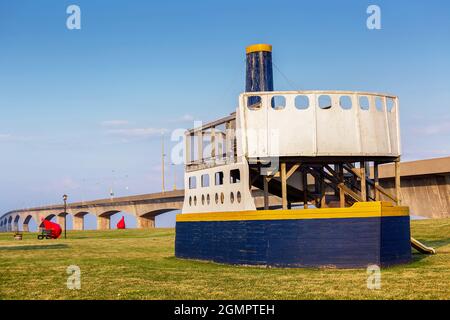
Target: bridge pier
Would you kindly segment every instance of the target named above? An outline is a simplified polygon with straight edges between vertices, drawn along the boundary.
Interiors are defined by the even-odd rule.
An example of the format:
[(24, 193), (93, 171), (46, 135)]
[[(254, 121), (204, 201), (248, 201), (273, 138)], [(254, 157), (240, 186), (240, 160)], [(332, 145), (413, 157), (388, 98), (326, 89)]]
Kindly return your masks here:
[(73, 230), (84, 230), (84, 215), (74, 215), (73, 218)]
[(57, 222), (60, 226), (62, 230), (63, 231), (64, 231), (65, 219), (66, 221), (67, 214), (61, 214), (63, 215), (58, 215), (57, 218)]
[(27, 222), (25, 225), (25, 222), (22, 226), (23, 232), (29, 232), (29, 226)]
[(97, 230), (106, 230), (110, 229), (110, 216), (98, 216), (97, 219)]
[(142, 229), (146, 229), (155, 228), (155, 218), (154, 216), (150, 217), (145, 217), (141, 216), (140, 218), (138, 215), (137, 220), (137, 228)]

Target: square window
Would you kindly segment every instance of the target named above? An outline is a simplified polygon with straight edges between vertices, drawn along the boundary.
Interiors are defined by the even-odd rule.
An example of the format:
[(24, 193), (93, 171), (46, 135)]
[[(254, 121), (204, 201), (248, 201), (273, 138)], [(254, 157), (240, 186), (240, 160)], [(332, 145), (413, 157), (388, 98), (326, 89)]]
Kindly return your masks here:
[(295, 106), (296, 108), (301, 110), (306, 109), (309, 107), (309, 97), (305, 95), (297, 95), (295, 99)]
[(240, 170), (238, 169), (234, 169), (230, 171), (230, 183), (239, 183), (240, 181)]
[(224, 176), (223, 172), (216, 172), (215, 175), (215, 185), (223, 185), (223, 180)]
[(201, 186), (204, 187), (209, 187), (209, 174), (203, 174), (201, 177)]
[(189, 189), (195, 189), (196, 187), (196, 178), (195, 176), (191, 176), (190, 178), (189, 176)]
[(359, 104), (361, 109), (364, 110), (369, 110), (369, 100), (367, 96), (360, 96), (359, 99)]
[(271, 105), (272, 109), (277, 110), (281, 110), (285, 108), (286, 106), (286, 100), (284, 96), (273, 96), (271, 99)]
[(319, 107), (322, 109), (330, 109), (332, 105), (331, 97), (328, 95), (323, 95), (319, 96)]
[(339, 100), (340, 105), (342, 109), (347, 110), (352, 108), (352, 101), (350, 97), (351, 96), (341, 96)]
[(247, 105), (248, 109), (253, 110), (257, 110), (261, 108), (262, 104), (262, 100), (260, 96), (251, 96), (247, 98)]

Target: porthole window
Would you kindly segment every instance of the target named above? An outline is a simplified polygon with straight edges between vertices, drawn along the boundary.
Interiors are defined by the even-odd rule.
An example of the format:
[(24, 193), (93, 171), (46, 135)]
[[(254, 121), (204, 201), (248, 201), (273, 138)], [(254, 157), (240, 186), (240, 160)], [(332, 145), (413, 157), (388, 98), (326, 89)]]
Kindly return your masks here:
[(233, 205), (235, 199), (234, 198), (234, 194), (232, 191), (230, 194), (230, 201)]
[(215, 203), (218, 204), (219, 202), (219, 197), (217, 193), (215, 195)]
[(190, 196), (189, 199), (189, 206), (192, 206), (192, 196)]
[(384, 107), (382, 98), (380, 97), (376, 97), (375, 100), (375, 105), (377, 110), (379, 111), (383, 111)]
[(367, 96), (360, 96), (359, 99), (359, 105), (362, 110), (369, 110), (369, 100)]
[(224, 193), (222, 192), (220, 196), (221, 205), (222, 204), (224, 204)]
[(277, 110), (281, 110), (285, 108), (286, 106), (286, 100), (284, 96), (273, 96), (271, 99), (271, 105), (272, 109)]
[(304, 110), (309, 108), (309, 97), (305, 95), (297, 95), (295, 99), (295, 107), (300, 110)]
[(205, 205), (205, 197), (203, 194), (201, 200), (202, 198), (202, 205)]
[(342, 109), (347, 110), (351, 109), (352, 107), (352, 101), (350, 96), (341, 96), (339, 100), (340, 105)]
[(206, 198), (207, 200), (207, 205), (210, 205), (210, 196), (208, 193)]
[(388, 112), (392, 112), (395, 107), (395, 103), (394, 99), (390, 98), (387, 98), (386, 102), (387, 104), (387, 110)]
[(328, 95), (320, 95), (319, 98), (319, 107), (322, 109), (330, 109), (332, 105), (331, 97)]
[(248, 109), (252, 110), (256, 110), (260, 109), (262, 104), (261, 102), (262, 100), (260, 96), (251, 96), (247, 98), (247, 105)]
[(241, 203), (242, 197), (241, 198), (241, 193), (242, 192), (238, 191), (236, 196), (237, 198), (237, 202), (240, 203)]
[(198, 197), (194, 196), (194, 206), (198, 205), (197, 204), (197, 198)]

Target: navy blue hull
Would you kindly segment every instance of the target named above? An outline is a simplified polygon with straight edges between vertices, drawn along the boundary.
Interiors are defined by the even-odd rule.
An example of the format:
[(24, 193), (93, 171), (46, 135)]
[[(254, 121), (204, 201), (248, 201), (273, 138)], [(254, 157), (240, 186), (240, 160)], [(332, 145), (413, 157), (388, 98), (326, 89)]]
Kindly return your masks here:
[(319, 219), (218, 221), (177, 222), (176, 227), (175, 255), (178, 257), (213, 261), (221, 263), (249, 265), (264, 265), (284, 267), (316, 267), (327, 266), (341, 268), (365, 267), (374, 264), (383, 266), (410, 262), (411, 257), (410, 236), (410, 224), (408, 216), (390, 217)]

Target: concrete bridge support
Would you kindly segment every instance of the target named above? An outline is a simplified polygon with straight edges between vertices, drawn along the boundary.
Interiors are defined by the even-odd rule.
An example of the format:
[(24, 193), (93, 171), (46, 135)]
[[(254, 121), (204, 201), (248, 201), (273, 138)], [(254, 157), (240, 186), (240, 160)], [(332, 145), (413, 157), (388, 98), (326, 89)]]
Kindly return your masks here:
[(155, 216), (148, 217), (144, 216), (138, 216), (137, 219), (137, 228), (141, 228), (146, 229), (155, 228)]
[(97, 219), (97, 230), (106, 230), (110, 229), (110, 216), (98, 216)]
[(61, 227), (61, 228), (64, 232), (64, 226), (67, 218), (67, 214), (61, 213), (63, 214), (57, 215), (57, 222)]
[(84, 230), (84, 213), (78, 213), (73, 216), (73, 230)]

